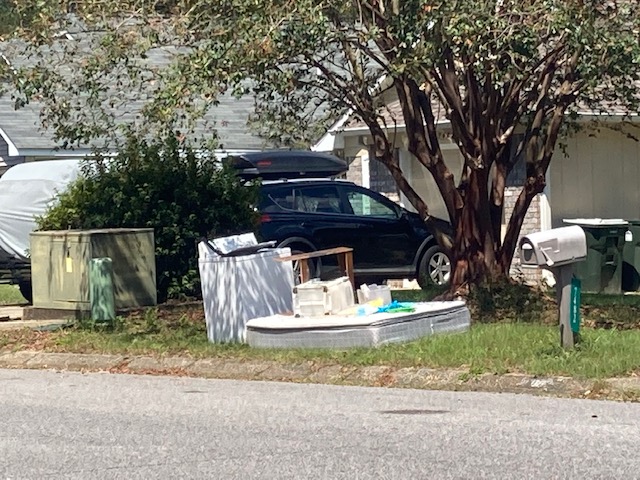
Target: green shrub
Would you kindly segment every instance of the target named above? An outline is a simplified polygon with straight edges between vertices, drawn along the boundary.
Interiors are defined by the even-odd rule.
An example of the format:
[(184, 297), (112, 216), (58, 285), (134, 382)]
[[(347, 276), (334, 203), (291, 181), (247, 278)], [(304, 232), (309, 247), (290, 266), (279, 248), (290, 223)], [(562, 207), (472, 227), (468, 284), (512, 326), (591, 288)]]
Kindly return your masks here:
[(257, 196), (256, 185), (246, 185), (231, 169), (215, 161), (199, 158), (193, 148), (180, 142), (172, 135), (160, 141), (148, 141), (131, 136), (115, 158), (97, 158), (85, 161), (81, 177), (57, 198), (57, 203), (37, 222), (40, 230), (52, 230), (104, 228), (153, 228), (155, 235), (158, 297), (160, 301), (172, 298), (200, 296), (200, 287), (197, 266), (197, 240), (203, 237), (223, 236), (255, 230), (257, 217), (253, 209)]

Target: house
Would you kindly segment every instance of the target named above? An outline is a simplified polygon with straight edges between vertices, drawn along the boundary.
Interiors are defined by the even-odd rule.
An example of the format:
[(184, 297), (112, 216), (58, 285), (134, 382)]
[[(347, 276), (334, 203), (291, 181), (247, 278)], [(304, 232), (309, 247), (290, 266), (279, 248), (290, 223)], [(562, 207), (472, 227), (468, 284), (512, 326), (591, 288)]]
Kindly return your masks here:
[[(640, 219), (640, 143), (634, 137), (640, 137), (640, 116), (628, 117), (621, 111), (613, 111), (606, 115), (595, 115), (591, 112), (584, 111), (577, 117), (583, 128), (576, 133), (559, 141), (566, 148), (557, 148), (548, 171), (546, 189), (533, 200), (520, 235), (563, 226), (563, 220), (571, 218), (595, 218)], [(399, 191), (383, 165), (373, 160), (370, 133), (365, 124), (345, 116), (333, 126), (312, 149), (320, 151), (333, 151), (351, 161), (347, 178), (397, 200), (408, 208), (413, 208)], [(409, 182), (428, 204), (432, 215), (448, 218), (446, 209), (431, 175), (408, 151), (408, 142), (399, 100), (388, 92), (382, 102), (386, 105), (383, 115), (390, 141), (394, 142), (401, 167)], [(451, 128), (442, 108), (434, 105), (441, 145), (445, 161), (456, 177), (460, 178), (463, 160), (457, 146), (451, 139)], [(520, 159), (506, 182), (503, 233), (525, 179), (525, 161)], [(518, 272), (519, 259), (517, 253), (511, 270)]]
[[(42, 127), (41, 110), (43, 105), (34, 101), (17, 109), (10, 93), (0, 94), (0, 175), (9, 167), (18, 163), (47, 159), (83, 157), (93, 152), (89, 144), (74, 148), (64, 148), (63, 142), (54, 140), (53, 131)], [(244, 153), (272, 148), (277, 145), (260, 137), (250, 129), (249, 124), (255, 113), (255, 99), (250, 95), (237, 98), (229, 92), (219, 96), (218, 101), (197, 124), (190, 134), (195, 138), (209, 137), (215, 129), (219, 146), (215, 153), (219, 158), (234, 153)], [(153, 91), (127, 91), (119, 78), (113, 77), (113, 87), (109, 86), (109, 95), (119, 99), (109, 112), (118, 123), (134, 123), (143, 121), (141, 112)], [(4, 61), (10, 68), (32, 65), (36, 60), (25, 56), (23, 43), (18, 42), (0, 43), (0, 61)], [(170, 66), (176, 51), (170, 47), (158, 47), (148, 51), (141, 63), (148, 67), (160, 70)], [(72, 80), (83, 61), (82, 55), (75, 55), (69, 62), (57, 65), (58, 71)], [(77, 44), (78, 51), (90, 51), (92, 47), (86, 34), (66, 35), (61, 41)], [(40, 60), (56, 53), (55, 46), (41, 54)], [(102, 144), (102, 139), (96, 139), (96, 144)], [(66, 93), (61, 89), (61, 96)]]
[[(10, 96), (0, 96), (0, 175), (9, 167), (23, 162), (59, 158), (83, 157), (93, 152), (89, 146), (71, 149), (63, 148), (62, 142), (54, 140), (52, 132), (41, 127), (39, 104), (31, 104), (16, 110)], [(220, 99), (220, 103), (209, 112), (206, 119), (210, 124), (214, 124), (219, 139), (220, 147), (216, 152), (219, 157), (234, 153), (243, 153), (263, 150), (274, 146), (250, 131), (247, 123), (254, 110), (254, 99), (248, 96), (238, 99), (230, 95), (223, 95)], [(208, 133), (202, 128), (194, 134)]]

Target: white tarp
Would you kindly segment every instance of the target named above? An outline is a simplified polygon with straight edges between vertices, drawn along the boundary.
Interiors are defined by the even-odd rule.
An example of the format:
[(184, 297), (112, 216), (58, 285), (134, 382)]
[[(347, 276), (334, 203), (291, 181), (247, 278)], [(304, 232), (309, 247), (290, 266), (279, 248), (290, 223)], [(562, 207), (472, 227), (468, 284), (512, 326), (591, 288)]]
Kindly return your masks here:
[(57, 194), (65, 190), (68, 185), (77, 177), (80, 171), (80, 159), (70, 159), (29, 162), (13, 166), (0, 178), (0, 247), (2, 256), (19, 260), (27, 260), (27, 253), (30, 243), (30, 233), (36, 228), (35, 217), (42, 215), (54, 200)]

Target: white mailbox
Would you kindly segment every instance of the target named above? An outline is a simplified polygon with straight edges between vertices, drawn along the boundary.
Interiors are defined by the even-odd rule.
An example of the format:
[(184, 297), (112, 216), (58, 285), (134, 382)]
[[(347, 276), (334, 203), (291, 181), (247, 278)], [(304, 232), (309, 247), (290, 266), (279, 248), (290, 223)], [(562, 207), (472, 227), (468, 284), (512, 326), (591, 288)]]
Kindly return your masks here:
[(560, 342), (564, 348), (572, 348), (579, 339), (578, 332), (580, 325), (580, 281), (574, 278), (573, 271), (573, 264), (587, 258), (587, 238), (582, 228), (577, 225), (566, 227), (557, 228), (524, 236), (520, 241), (520, 265), (524, 267), (533, 267), (544, 268), (551, 271), (556, 280), (556, 290), (558, 298), (558, 309), (560, 324)]
[[(580, 286), (579, 280), (575, 279), (573, 273), (574, 263), (584, 260), (587, 256), (586, 236), (584, 230), (578, 225), (553, 229), (524, 236), (519, 242), (521, 266), (543, 268), (550, 270), (556, 279), (556, 288), (558, 300), (561, 343), (565, 348), (572, 348), (578, 339), (579, 320)], [(575, 295), (571, 294), (575, 280)], [(576, 326), (574, 331), (572, 325), (572, 318)]]
[(520, 255), (521, 265), (531, 267), (554, 268), (584, 260), (587, 255), (586, 235), (580, 226), (568, 226), (535, 233), (524, 236), (520, 242)]

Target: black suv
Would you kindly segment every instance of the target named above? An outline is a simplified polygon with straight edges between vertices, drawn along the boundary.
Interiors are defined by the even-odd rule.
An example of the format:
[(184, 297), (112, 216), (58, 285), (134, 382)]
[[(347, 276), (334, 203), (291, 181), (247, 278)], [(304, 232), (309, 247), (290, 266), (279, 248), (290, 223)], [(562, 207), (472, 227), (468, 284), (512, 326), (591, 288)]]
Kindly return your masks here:
[[(246, 155), (234, 165), (244, 170), (245, 177), (258, 176), (263, 178), (259, 208), (261, 216), (260, 236), (263, 241), (276, 241), (278, 245), (290, 247), (293, 252), (305, 252), (342, 246), (352, 247), (354, 251), (354, 269), (358, 282), (380, 282), (390, 279), (417, 279), (421, 286), (449, 283), (450, 261), (437, 244), (434, 237), (417, 214), (410, 212), (381, 194), (347, 181), (328, 178), (304, 178), (305, 175), (334, 175), (346, 170), (346, 162), (332, 156), (313, 152), (292, 152), (288, 151)], [(333, 257), (325, 257), (314, 266), (322, 271), (315, 273), (322, 277), (331, 276), (337, 266)], [(282, 176), (288, 173), (294, 178), (275, 180), (263, 180)], [(442, 220), (443, 229), (449, 225)], [(304, 169), (305, 162), (312, 167)]]

